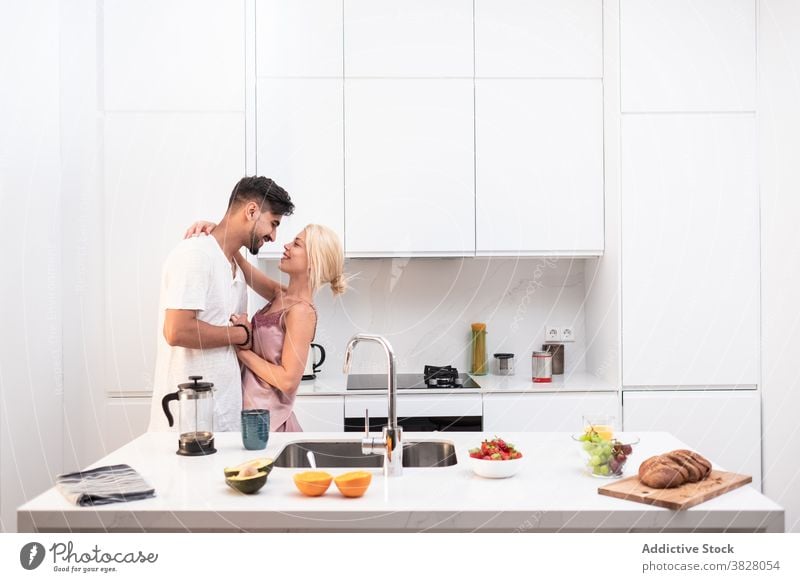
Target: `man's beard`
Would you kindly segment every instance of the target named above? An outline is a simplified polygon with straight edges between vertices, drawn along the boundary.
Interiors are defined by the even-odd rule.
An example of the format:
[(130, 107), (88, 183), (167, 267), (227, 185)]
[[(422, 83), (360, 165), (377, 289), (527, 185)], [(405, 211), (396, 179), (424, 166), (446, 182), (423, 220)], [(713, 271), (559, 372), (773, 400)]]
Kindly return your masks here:
[(260, 249), (260, 245), (258, 245), (258, 241), (259, 241), (261, 237), (256, 237), (255, 231), (257, 226), (254, 224), (252, 229), (250, 239), (251, 237), (250, 244), (248, 249), (251, 254), (255, 256), (258, 255)]

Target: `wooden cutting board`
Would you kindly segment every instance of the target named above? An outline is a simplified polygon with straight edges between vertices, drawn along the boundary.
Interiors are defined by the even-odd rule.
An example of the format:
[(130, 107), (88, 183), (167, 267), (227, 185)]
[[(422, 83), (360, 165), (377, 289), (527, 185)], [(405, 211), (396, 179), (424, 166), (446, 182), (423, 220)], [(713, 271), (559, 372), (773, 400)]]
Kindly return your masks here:
[(658, 506), (676, 510), (684, 510), (752, 482), (751, 476), (716, 470), (712, 470), (707, 478), (697, 483), (688, 483), (674, 489), (657, 489), (646, 486), (640, 482), (638, 476), (629, 477), (597, 489), (599, 494)]

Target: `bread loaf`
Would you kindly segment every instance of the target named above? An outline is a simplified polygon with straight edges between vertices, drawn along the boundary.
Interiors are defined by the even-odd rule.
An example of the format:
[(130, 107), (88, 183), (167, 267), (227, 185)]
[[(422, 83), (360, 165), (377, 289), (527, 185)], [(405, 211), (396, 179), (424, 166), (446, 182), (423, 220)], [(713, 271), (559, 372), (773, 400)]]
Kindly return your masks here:
[(681, 449), (646, 459), (639, 467), (639, 478), (641, 482), (649, 487), (661, 489), (678, 487), (686, 483), (698, 482), (706, 478), (711, 473), (711, 463), (699, 454), (685, 449)]

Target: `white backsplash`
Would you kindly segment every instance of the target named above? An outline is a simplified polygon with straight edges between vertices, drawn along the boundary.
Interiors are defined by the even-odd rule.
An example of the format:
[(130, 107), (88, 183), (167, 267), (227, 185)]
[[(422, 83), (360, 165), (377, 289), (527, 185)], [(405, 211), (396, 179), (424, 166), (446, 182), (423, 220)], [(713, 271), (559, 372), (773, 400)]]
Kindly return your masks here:
[[(565, 372), (584, 371), (586, 346), (584, 318), (585, 285), (584, 260), (540, 258), (396, 259), (353, 259), (346, 262), (346, 272), (351, 275), (350, 290), (335, 300), (326, 286), (316, 297), (319, 320), (315, 342), (323, 345), (328, 353), (322, 374), (340, 372), (347, 340), (358, 332), (384, 335), (396, 352), (399, 372), (422, 372), (424, 364), (453, 365), (463, 372), (469, 371), (470, 357), (469, 343), (471, 322), (487, 323), (487, 350), (491, 366), (494, 352), (511, 352), (515, 354), (517, 375), (531, 374), (530, 358), (532, 350), (541, 348), (545, 325), (572, 326), (577, 340), (566, 345)], [(353, 362), (353, 372), (384, 372), (386, 368), (384, 352), (375, 344), (360, 344)], [(259, 264), (272, 277), (287, 279), (277, 268), (277, 261), (261, 259)]]

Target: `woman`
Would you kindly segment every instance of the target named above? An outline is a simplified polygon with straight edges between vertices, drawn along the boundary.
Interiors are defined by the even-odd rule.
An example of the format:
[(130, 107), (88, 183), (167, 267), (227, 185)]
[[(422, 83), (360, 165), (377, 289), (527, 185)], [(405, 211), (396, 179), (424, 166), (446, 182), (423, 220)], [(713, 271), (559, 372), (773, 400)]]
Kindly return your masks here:
[[(322, 285), (329, 284), (334, 295), (342, 294), (347, 289), (343, 272), (344, 254), (340, 240), (334, 231), (324, 226), (309, 223), (292, 241), (284, 246), (284, 251), (278, 268), (289, 276), (288, 285), (284, 287), (247, 262), (239, 252), (236, 256), (236, 261), (250, 287), (268, 301), (267, 305), (254, 315), (252, 322), (252, 349), (237, 349), (237, 356), (243, 365), (243, 409), (266, 409), (270, 411), (270, 430), (280, 432), (302, 430), (293, 412), (295, 396), (304, 371), (311, 343), (315, 334), (317, 318), (313, 297)], [(186, 235), (213, 231), (214, 223), (197, 223), (190, 228)], [(244, 323), (246, 315), (232, 315), (231, 324)]]

